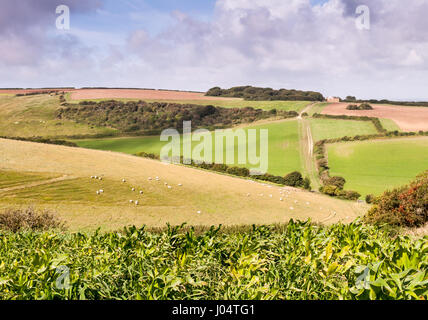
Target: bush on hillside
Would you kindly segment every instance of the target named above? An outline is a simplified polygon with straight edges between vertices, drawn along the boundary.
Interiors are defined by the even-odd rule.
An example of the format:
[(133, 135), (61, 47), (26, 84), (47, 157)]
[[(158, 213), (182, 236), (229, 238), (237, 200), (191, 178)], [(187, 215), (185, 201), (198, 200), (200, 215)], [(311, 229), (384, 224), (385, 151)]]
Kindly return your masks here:
[(299, 187), (303, 186), (304, 182), (302, 175), (300, 172), (294, 171), (296, 172), (293, 172), (284, 177), (285, 181), (285, 185), (295, 187)]
[(44, 231), (52, 229), (65, 229), (65, 225), (61, 220), (51, 213), (47, 211), (39, 212), (30, 207), (26, 209), (8, 209), (1, 213), (0, 214), (0, 230), (9, 231), (14, 233), (22, 231)]
[(374, 201), (374, 205), (367, 214), (365, 218), (367, 222), (378, 224), (379, 223), (385, 223), (397, 226), (414, 227), (418, 227), (423, 225), (428, 222), (428, 171), (426, 171), (419, 176), (409, 185), (386, 192)]

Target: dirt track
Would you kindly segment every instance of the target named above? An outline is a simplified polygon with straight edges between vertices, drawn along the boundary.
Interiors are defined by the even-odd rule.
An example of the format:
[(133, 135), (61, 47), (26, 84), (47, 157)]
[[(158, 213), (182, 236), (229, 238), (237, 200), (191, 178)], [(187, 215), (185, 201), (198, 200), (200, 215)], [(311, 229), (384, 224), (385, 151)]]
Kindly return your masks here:
[(355, 110), (347, 110), (346, 108), (350, 103), (335, 103), (327, 106), (322, 112), (322, 114), (336, 115), (365, 116), (389, 119), (393, 120), (402, 130), (407, 132), (423, 130), (424, 131), (428, 131), (428, 107), (410, 107), (402, 106), (382, 105), (372, 104), (374, 110), (365, 110), (361, 111)]
[(208, 97), (203, 93), (192, 92), (176, 91), (129, 89), (83, 89), (72, 92), (71, 97), (72, 100), (99, 99), (128, 99), (171, 100), (237, 100), (233, 98), (228, 98)]

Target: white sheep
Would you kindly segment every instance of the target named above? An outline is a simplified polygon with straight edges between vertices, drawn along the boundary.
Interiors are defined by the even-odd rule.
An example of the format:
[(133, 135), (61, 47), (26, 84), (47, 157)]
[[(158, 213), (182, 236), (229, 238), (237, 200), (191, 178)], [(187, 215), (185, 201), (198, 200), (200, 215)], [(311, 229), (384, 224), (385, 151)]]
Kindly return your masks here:
[(138, 192), (141, 194), (143, 194), (143, 191)]
[(101, 193), (98, 191), (96, 191), (96, 194), (99, 195)]
[(168, 186), (168, 189), (172, 189), (172, 187), (170, 186)]
[(129, 200), (129, 203), (133, 203), (134, 201), (133, 200)]
[(130, 189), (134, 192), (135, 190), (135, 188)]
[(280, 198), (281, 203), (283, 201), (285, 200), (282, 198)]
[(197, 211), (197, 214), (201, 214), (202, 212), (201, 211)]
[(137, 205), (139, 205), (139, 201), (135, 201), (135, 205), (139, 206)]
[(150, 177), (147, 179), (150, 181), (153, 179)]
[(100, 189), (102, 190), (99, 190), (99, 193), (102, 193), (100, 194), (104, 193), (104, 190)]
[(180, 182), (178, 185), (179, 186), (181, 186), (179, 187), (183, 186)]
[(122, 182), (125, 183), (127, 181), (124, 179), (122, 179)]

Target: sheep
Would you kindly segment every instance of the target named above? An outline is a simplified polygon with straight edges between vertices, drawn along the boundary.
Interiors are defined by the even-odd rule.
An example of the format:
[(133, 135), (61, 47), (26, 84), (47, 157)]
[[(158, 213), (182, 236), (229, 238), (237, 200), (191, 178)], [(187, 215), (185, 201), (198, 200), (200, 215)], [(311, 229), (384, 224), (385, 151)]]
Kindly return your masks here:
[(283, 201), (285, 200), (282, 198), (280, 198), (281, 203)]
[(202, 212), (201, 211), (197, 211), (197, 214), (201, 214)]
[(141, 194), (143, 194), (143, 191), (138, 192)]
[(179, 187), (183, 186), (180, 182), (178, 185)]
[(135, 201), (135, 205), (138, 206), (139, 205), (139, 201)]
[(290, 210), (294, 210), (294, 208), (292, 207), (290, 207)]
[(96, 191), (96, 194), (99, 195), (101, 193), (98, 191)]
[(122, 182), (125, 183), (126, 181), (126, 179), (122, 179)]
[(150, 177), (147, 179), (150, 181), (153, 179)]
[(102, 180), (104, 179), (101, 177), (99, 177), (100, 182)]
[(168, 186), (168, 189), (172, 189), (172, 187), (170, 186)]
[(135, 188), (130, 189), (134, 192), (135, 190)]
[(133, 200), (129, 200), (129, 203), (133, 203), (134, 201)]
[(99, 193), (102, 193), (100, 194), (104, 193), (104, 190), (100, 189), (102, 190), (99, 190)]
[(247, 197), (250, 197), (250, 193), (249, 194), (248, 192)]
[(163, 184), (166, 186), (169, 184), (166, 182)]
[(98, 177), (96, 176), (93, 177), (96, 179), (98, 179)]

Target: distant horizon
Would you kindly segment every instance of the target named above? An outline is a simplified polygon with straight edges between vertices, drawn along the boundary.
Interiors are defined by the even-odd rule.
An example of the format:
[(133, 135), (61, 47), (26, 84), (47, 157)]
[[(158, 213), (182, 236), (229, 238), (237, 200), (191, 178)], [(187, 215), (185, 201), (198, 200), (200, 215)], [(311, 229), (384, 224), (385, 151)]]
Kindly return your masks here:
[[(187, 92), (202, 93), (206, 93), (210, 88), (205, 91), (194, 90), (190, 89), (180, 89), (160, 88), (138, 87), (114, 87), (102, 86), (104, 87), (90, 86), (79, 87), (73, 86), (60, 86), (62, 87), (54, 86), (50, 86), (46, 87), (9, 87), (0, 88), (0, 90), (36, 90), (59, 89), (71, 89), (76, 90), (89, 89), (100, 90), (104, 89), (109, 90), (115, 89), (120, 90), (149, 90), (170, 91)], [(363, 98), (350, 94), (345, 96), (333, 95), (327, 95), (322, 92), (319, 92), (326, 98), (330, 97), (334, 97), (342, 99), (346, 99), (347, 96), (354, 96), (358, 100), (376, 100), (380, 101), (385, 100), (399, 102), (428, 102), (428, 100), (410, 99), (401, 99), (379, 98)], [(302, 90), (298, 88), (282, 88), (262, 87), (265, 88), (271, 88), (275, 90), (285, 89), (290, 90)], [(248, 86), (246, 85), (238, 85), (234, 87)], [(307, 90), (312, 91), (318, 92), (319, 91), (313, 90)], [(227, 89), (226, 87), (222, 89)], [(215, 99), (215, 96), (212, 97)]]

